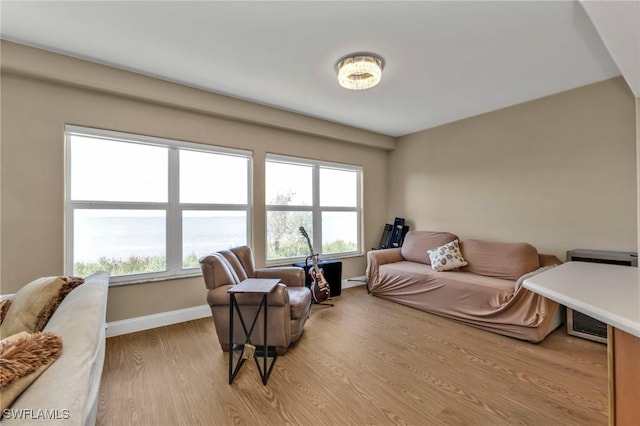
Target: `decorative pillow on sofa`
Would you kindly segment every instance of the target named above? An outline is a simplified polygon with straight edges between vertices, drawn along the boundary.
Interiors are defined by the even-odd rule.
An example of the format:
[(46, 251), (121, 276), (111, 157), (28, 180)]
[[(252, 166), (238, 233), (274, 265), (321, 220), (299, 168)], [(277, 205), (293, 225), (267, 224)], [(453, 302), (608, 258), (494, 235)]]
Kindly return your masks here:
[(62, 349), (62, 341), (60, 337), (51, 332), (30, 334), (26, 332), (22, 332), (0, 341), (0, 413), (11, 405), (14, 400), (38, 378), (59, 356)]
[(453, 241), (459, 239), (456, 235), (448, 232), (424, 231), (409, 231), (405, 237), (401, 250), (401, 255), (405, 260), (424, 264), (430, 264), (430, 258), (424, 254), (429, 250), (437, 248)]
[(455, 269), (467, 265), (467, 264), (460, 251), (458, 239), (433, 249), (427, 251), (431, 264), (433, 270), (439, 272)]
[(11, 303), (11, 299), (3, 299), (1, 300), (0, 301), (0, 325), (3, 322), (9, 307)]
[(15, 294), (0, 326), (0, 339), (25, 331), (31, 333), (43, 330), (51, 316), (69, 292), (85, 281), (81, 278), (61, 276), (63, 277), (45, 277), (37, 279), (23, 287)]

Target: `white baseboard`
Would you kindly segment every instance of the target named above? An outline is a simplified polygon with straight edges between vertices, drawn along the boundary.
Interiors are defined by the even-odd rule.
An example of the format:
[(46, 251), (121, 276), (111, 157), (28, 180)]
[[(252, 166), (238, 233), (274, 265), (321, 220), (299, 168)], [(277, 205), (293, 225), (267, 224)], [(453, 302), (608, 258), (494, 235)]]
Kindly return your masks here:
[[(146, 330), (211, 316), (211, 311), (208, 305), (199, 306), (154, 314), (110, 322), (107, 324), (106, 337), (112, 337)], [(362, 276), (343, 280), (342, 285), (342, 289), (364, 285), (366, 284), (366, 277)]]
[(211, 316), (211, 311), (208, 305), (199, 306), (154, 314), (116, 321), (107, 323), (106, 337), (112, 337), (155, 328), (192, 320), (199, 319)]

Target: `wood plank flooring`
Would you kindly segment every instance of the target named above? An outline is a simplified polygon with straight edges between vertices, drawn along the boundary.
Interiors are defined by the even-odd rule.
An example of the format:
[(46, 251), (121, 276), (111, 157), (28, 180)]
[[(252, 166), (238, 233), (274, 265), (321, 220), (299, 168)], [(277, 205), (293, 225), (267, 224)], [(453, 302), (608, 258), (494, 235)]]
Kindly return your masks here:
[(267, 386), (262, 385), (254, 362), (247, 363), (232, 385), (228, 385), (228, 356), (219, 348), (212, 320), (208, 318), (108, 339), (106, 357), (99, 400), (98, 425), (484, 425), (607, 425), (607, 357), (605, 345), (569, 336), (561, 327), (540, 344), (528, 343), (480, 330), (369, 295), (364, 287), (344, 289), (341, 296), (333, 299), (335, 307), (315, 306), (300, 341), (285, 355), (278, 358)]

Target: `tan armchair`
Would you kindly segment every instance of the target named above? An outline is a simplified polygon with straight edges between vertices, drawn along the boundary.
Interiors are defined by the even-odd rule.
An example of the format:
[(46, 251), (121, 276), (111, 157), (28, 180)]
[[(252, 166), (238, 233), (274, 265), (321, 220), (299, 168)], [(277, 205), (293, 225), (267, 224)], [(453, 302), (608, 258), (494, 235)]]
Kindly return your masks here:
[[(311, 293), (305, 285), (305, 273), (302, 268), (292, 267), (256, 268), (251, 250), (247, 245), (206, 255), (199, 260), (208, 292), (207, 299), (211, 309), (215, 327), (222, 350), (226, 352), (230, 350), (229, 333), (229, 287), (239, 283), (247, 278), (277, 278), (282, 281), (268, 297), (268, 344), (275, 347), (278, 354), (283, 355), (291, 344), (297, 341), (302, 333), (304, 325), (309, 315), (311, 306)], [(244, 318), (253, 318), (253, 314), (259, 305), (262, 296), (253, 294), (238, 294), (236, 297)], [(261, 314), (250, 340), (255, 345), (262, 345), (262, 316)], [(241, 327), (235, 325), (240, 323), (234, 311), (234, 338), (236, 342), (244, 342), (244, 335)]]

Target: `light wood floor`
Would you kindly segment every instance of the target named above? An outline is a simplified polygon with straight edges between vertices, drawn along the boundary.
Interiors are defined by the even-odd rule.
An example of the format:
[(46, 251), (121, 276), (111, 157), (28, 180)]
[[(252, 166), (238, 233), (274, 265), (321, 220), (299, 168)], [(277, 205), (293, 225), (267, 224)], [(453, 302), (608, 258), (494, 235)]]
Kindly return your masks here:
[(315, 306), (300, 341), (284, 356), (279, 357), (267, 386), (262, 385), (254, 363), (247, 363), (232, 385), (228, 385), (228, 359), (217, 343), (213, 323), (210, 318), (107, 339), (106, 357), (99, 402), (98, 425), (415, 425), (607, 425), (607, 362), (605, 345), (569, 336), (563, 329), (556, 330), (542, 344), (533, 344), (493, 334), (368, 295), (364, 286), (344, 290), (341, 297), (334, 298), (335, 307)]

